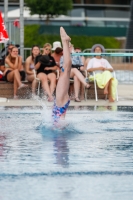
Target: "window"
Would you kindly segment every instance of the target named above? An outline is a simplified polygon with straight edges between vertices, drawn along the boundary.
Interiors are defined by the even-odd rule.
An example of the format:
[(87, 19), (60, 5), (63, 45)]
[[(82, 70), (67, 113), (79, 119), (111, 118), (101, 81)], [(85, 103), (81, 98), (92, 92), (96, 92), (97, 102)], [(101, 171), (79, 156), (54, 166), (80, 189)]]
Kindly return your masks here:
[(86, 16), (89, 17), (104, 17), (104, 10), (102, 9), (86, 9)]
[(84, 9), (82, 8), (76, 8), (78, 9), (74, 9), (69, 12), (68, 11), (69, 16), (74, 17), (84, 17), (85, 15)]
[(126, 5), (130, 5), (131, 1), (132, 0), (73, 0), (74, 3), (78, 3), (91, 4), (111, 4)]
[(84, 3), (83, 0), (73, 0), (74, 5), (75, 4), (79, 4)]
[(130, 11), (129, 10), (117, 9), (111, 9), (107, 8), (109, 9), (105, 9), (104, 14), (105, 12), (105, 17), (112, 18), (129, 18), (130, 16)]

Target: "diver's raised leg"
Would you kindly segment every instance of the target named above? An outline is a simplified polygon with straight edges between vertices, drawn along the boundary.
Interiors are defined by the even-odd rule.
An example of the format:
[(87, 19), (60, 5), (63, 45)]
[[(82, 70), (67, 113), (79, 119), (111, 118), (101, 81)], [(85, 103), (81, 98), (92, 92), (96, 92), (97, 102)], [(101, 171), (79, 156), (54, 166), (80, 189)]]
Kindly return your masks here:
[(56, 105), (60, 107), (61, 107), (69, 100), (68, 89), (69, 91), (70, 78), (71, 64), (71, 60), (69, 48), (69, 43), (71, 39), (70, 38), (66, 33), (63, 27), (61, 27), (60, 30), (60, 35), (63, 47), (63, 62), (64, 60), (63, 66), (64, 70), (61, 74), (58, 81), (56, 89)]

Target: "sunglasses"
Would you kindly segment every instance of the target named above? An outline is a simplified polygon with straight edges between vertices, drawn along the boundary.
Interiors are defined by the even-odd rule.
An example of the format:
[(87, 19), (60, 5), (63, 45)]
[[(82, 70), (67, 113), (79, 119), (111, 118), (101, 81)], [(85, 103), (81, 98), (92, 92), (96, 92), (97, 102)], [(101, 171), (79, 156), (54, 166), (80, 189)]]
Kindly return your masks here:
[(11, 51), (17, 53), (19, 52), (17, 51)]
[(51, 51), (51, 49), (45, 48), (45, 50), (47, 50)]

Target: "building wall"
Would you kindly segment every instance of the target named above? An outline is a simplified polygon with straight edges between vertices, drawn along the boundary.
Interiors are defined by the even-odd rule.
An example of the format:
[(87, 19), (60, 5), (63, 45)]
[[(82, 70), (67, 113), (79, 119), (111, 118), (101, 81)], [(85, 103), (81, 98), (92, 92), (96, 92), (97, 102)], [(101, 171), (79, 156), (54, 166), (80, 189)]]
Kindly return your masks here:
[(79, 4), (83, 3), (84, 4), (112, 4), (125, 5), (129, 5), (131, 1), (132, 0), (73, 0), (73, 3), (77, 4), (75, 3)]
[[(52, 19), (49, 23), (49, 25), (55, 25), (72, 26), (93, 27), (113, 27), (124, 28), (128, 28), (129, 21), (130, 15), (130, 4), (131, 0), (73, 0), (73, 8), (72, 10), (68, 12), (68, 18), (64, 18), (64, 21), (60, 18), (56, 20)], [(20, 0), (9, 0), (9, 4), (8, 11), (19, 8), (19, 1)], [(35, 24), (33, 23), (45, 24), (45, 20), (41, 21), (38, 19), (34, 20), (26, 18), (25, 20), (25, 24)], [(0, 4), (0, 10), (4, 11), (4, 0), (3, 1), (3, 7), (1, 3)], [(14, 4), (17, 3), (18, 3), (18, 4)]]

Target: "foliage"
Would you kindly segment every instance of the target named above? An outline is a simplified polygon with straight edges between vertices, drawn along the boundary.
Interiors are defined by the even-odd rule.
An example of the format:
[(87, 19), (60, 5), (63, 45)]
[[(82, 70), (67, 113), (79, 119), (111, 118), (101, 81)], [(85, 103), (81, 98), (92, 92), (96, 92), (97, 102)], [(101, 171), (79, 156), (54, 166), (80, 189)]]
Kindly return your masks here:
[[(114, 49), (120, 48), (121, 43), (116, 39), (114, 37), (110, 37), (94, 36), (93, 37), (87, 36), (79, 36), (71, 35), (72, 43), (75, 47), (79, 47), (83, 50), (87, 48), (91, 48), (94, 44), (99, 43), (103, 45), (104, 45), (105, 48), (109, 48)], [(49, 35), (39, 34), (39, 25), (26, 25), (25, 28), (25, 37), (24, 46), (27, 47), (31, 47), (36, 44), (37, 44), (41, 47), (43, 47), (44, 44), (48, 42), (52, 44), (55, 41), (60, 41), (60, 36), (58, 35)]]
[(57, 15), (65, 14), (63, 15), (67, 14), (67, 11), (72, 9), (72, 0), (25, 0), (26, 5), (29, 7), (31, 14), (31, 15), (35, 14), (39, 14), (40, 18), (45, 15), (47, 16), (47, 21), (48, 21), (50, 17), (59, 16)]

